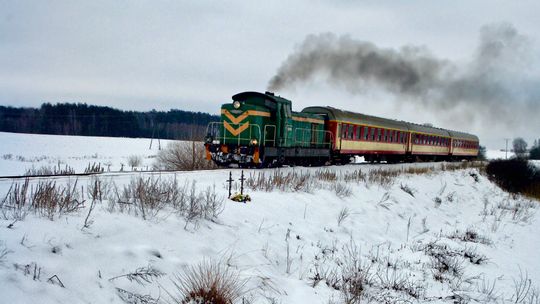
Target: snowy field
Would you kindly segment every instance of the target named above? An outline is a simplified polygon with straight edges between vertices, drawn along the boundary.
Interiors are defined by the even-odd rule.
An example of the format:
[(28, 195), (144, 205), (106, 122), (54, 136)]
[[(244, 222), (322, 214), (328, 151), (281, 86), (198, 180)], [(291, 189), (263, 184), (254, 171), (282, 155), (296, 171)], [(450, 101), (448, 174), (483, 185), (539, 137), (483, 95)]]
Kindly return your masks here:
[[(152, 141), (152, 149), (150, 149), (151, 139), (145, 138), (122, 138), (100, 137), (67, 136), (53, 135), (23, 134), (0, 132), (0, 176), (15, 175), (20, 175), (32, 169), (39, 169), (43, 167), (64, 169), (66, 165), (78, 173), (82, 173), (90, 165), (99, 164), (107, 171), (129, 171), (133, 169), (143, 169), (151, 168), (154, 159), (159, 147), (157, 139)], [(140, 162), (138, 167), (132, 168), (129, 163), (130, 157), (139, 158)], [(164, 147), (171, 141), (167, 140), (161, 140), (161, 147)]]
[[(245, 187), (252, 200), (244, 204), (223, 199), (228, 195), (225, 182), (232, 171), (237, 191), (240, 170), (224, 170), (164, 173), (106, 173), (99, 176), (103, 196), (96, 200), (91, 213), (92, 199), (88, 190), (96, 181), (93, 177), (33, 179), (28, 188), (35, 189), (50, 180), (57, 186), (70, 185), (75, 193), (77, 208), (49, 213), (42, 209), (18, 213), (8, 208), (0, 208), (0, 302), (11, 303), (178, 303), (177, 276), (202, 261), (217, 261), (227, 269), (237, 274), (244, 283), (239, 303), (344, 303), (345, 290), (352, 290), (351, 282), (361, 282), (361, 302), (387, 303), (534, 303), (516, 301), (515, 290), (516, 284), (535, 292), (540, 284), (540, 221), (537, 201), (508, 195), (473, 168), (441, 171), (441, 163), (374, 165), (363, 164), (321, 168), (287, 168), (243, 171), (250, 180)], [(30, 158), (42, 155), (82, 169), (85, 156), (99, 155), (96, 159), (108, 160), (116, 164), (132, 154), (143, 155), (150, 166), (152, 151), (148, 151), (149, 140), (97, 138), (29, 135), (2, 134), (2, 154), (12, 154)], [(151, 208), (133, 199), (137, 193), (123, 196), (124, 190), (140, 178), (148, 184), (161, 184), (186, 195), (183, 199), (169, 197), (170, 203)], [(199, 203), (213, 201), (215, 212), (193, 217), (180, 202), (188, 202), (191, 196)], [(0, 168), (19, 172), (26, 162), (2, 158)], [(22, 185), (22, 179), (0, 179), (0, 201), (15, 183)], [(281, 181), (274, 190), (268, 179), (272, 176)]]

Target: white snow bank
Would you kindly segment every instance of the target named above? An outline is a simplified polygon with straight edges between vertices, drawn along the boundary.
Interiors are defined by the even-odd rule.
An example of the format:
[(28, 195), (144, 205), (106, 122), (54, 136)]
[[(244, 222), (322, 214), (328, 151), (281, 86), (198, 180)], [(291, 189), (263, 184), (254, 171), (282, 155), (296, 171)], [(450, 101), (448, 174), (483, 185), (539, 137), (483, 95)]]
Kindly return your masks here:
[[(167, 300), (167, 292), (175, 293), (171, 278), (187, 266), (196, 264), (205, 258), (222, 259), (248, 280), (246, 298), (253, 303), (268, 303), (268, 298), (283, 303), (328, 303), (331, 297), (339, 304), (340, 293), (322, 282), (312, 288), (312, 279), (318, 270), (334, 266), (352, 241), (358, 247), (363, 261), (392, 273), (407, 274), (406, 278), (423, 287), (423, 302), (448, 303), (443, 299), (456, 293), (480, 298), (484, 296), (478, 291), (483, 284), (495, 282), (498, 296), (510, 299), (513, 289), (513, 280), (519, 277), (520, 270), (527, 273), (536, 287), (540, 282), (540, 264), (537, 259), (540, 248), (540, 223), (535, 202), (506, 194), (473, 169), (416, 175), (401, 175), (386, 186), (371, 182), (350, 182), (342, 185), (351, 189), (351, 195), (340, 199), (334, 191), (321, 187), (310, 192), (248, 191), (253, 200), (246, 204), (226, 201), (224, 210), (216, 223), (201, 220), (198, 225), (186, 224), (186, 220), (165, 209), (154, 219), (145, 221), (132, 215), (107, 211), (107, 200), (98, 206), (91, 216), (93, 223), (90, 228), (81, 230), (89, 207), (51, 222), (33, 214), (7, 228), (13, 220), (0, 220), (0, 240), (8, 252), (0, 263), (0, 293), (5, 303), (65, 303), (69, 302), (122, 303), (116, 288)], [(433, 260), (421, 250), (433, 242), (445, 245), (457, 251), (472, 248), (489, 259), (486, 264), (476, 265), (461, 257), (456, 257), (464, 267), (461, 281), (438, 281), (434, 279)], [(230, 170), (211, 171), (152, 175), (164, 179), (176, 178), (179, 182), (194, 181), (201, 190), (214, 185), (220, 194), (226, 195), (224, 184)], [(167, 274), (154, 282), (141, 285), (123, 278), (109, 279), (149, 265)], [(341, 174), (359, 169), (366, 172), (374, 168), (395, 168), (401, 165), (387, 166), (352, 165), (326, 168)], [(486, 242), (459, 241), (450, 236), (463, 236), (468, 229), (490, 241)], [(117, 176), (105, 175), (100, 178), (116, 183), (120, 187), (139, 174)], [(6, 193), (12, 181), (0, 181), (0, 194)], [(316, 171), (311, 168), (285, 168), (283, 172)], [(66, 287), (61, 287), (47, 280), (56, 275)], [(272, 170), (245, 171), (246, 175), (263, 173), (272, 174)], [(415, 302), (403, 292), (393, 292), (394, 296)], [(345, 209), (348, 214), (339, 225), (338, 214)], [(238, 180), (241, 171), (232, 169), (234, 179)], [(34, 280), (34, 269), (40, 269), (39, 277)], [(370, 287), (376, 295), (376, 286), (366, 286), (368, 294)], [(89, 180), (82, 178), (78, 182), (84, 186)], [(57, 178), (58, 183), (66, 182), (67, 178)]]

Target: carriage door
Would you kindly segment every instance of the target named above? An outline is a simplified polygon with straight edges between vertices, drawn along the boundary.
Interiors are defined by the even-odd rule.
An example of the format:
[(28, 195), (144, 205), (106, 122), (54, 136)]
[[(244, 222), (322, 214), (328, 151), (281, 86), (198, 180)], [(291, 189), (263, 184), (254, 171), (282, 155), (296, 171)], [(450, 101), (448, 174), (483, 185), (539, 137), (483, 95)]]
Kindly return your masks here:
[(276, 136), (276, 126), (274, 125), (266, 125), (264, 129), (264, 145), (269, 147), (273, 147), (275, 146)]
[(284, 146), (291, 146), (294, 144), (293, 137), (293, 129), (292, 116), (291, 105), (289, 104), (284, 104), (283, 109), (283, 118), (282, 122), (284, 127)]

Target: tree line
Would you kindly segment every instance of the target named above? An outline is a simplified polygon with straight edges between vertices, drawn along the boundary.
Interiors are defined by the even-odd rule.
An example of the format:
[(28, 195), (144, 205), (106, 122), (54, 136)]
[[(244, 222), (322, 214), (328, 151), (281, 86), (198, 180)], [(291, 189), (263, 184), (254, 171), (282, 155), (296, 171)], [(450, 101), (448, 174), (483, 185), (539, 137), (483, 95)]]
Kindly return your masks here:
[(193, 112), (174, 109), (167, 111), (158, 111), (154, 110), (145, 112), (131, 111), (126, 111), (104, 106), (89, 105), (82, 103), (60, 103), (56, 104), (44, 103), (38, 108), (28, 108), (0, 106), (0, 131), (9, 132), (46, 134), (94, 136), (125, 137), (139, 137), (187, 140), (201, 140), (205, 134), (206, 127), (210, 122), (219, 121), (219, 116), (200, 112)]

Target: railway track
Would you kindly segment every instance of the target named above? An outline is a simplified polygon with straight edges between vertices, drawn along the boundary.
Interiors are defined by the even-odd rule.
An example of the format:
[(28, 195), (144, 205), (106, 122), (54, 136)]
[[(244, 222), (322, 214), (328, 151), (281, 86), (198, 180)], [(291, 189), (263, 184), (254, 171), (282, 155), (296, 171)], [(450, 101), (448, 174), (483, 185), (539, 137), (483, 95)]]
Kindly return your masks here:
[(103, 172), (81, 173), (59, 174), (28, 175), (14, 175), (0, 176), (0, 180), (18, 179), (35, 178), (52, 178), (69, 177), (73, 177), (104, 176), (118, 176), (134, 174), (143, 173), (147, 174), (158, 173), (163, 173), (186, 172), (194, 172), (192, 171), (186, 171), (164, 170), (143, 170), (139, 171), (113, 171)]

